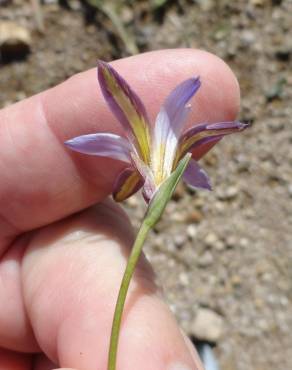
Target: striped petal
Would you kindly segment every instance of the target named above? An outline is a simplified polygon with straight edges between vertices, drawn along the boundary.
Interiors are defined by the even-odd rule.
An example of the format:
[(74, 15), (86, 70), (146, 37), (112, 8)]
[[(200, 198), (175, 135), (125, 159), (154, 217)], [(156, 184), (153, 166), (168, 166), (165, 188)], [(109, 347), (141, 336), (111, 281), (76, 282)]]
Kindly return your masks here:
[(149, 122), (144, 105), (143, 104), (137, 95), (130, 87), (126, 81), (107, 63), (100, 61), (98, 63), (98, 77), (102, 92), (112, 111), (123, 126), (126, 131), (128, 136), (135, 145), (138, 152), (142, 159), (147, 163), (149, 163), (150, 157), (150, 143)]
[(211, 186), (209, 177), (206, 173), (199, 165), (195, 160), (191, 159), (183, 175), (183, 178), (186, 183), (191, 187), (200, 188), (204, 189), (211, 190)]
[(153, 174), (153, 173), (150, 167), (146, 165), (145, 164), (141, 159), (132, 152), (131, 155), (133, 162), (133, 163), (137, 170), (143, 178), (144, 180), (143, 188), (143, 192), (142, 193), (144, 198), (147, 203), (150, 201), (155, 192), (156, 192), (157, 188)]
[(234, 133), (242, 131), (249, 126), (248, 124), (235, 121), (230, 122), (225, 122), (209, 124), (201, 124), (194, 126), (185, 132), (182, 136), (180, 140), (179, 147), (176, 158), (176, 162), (181, 158), (189, 151), (193, 150), (198, 147), (209, 142), (220, 140), (223, 136)]
[(114, 200), (118, 202), (120, 202), (126, 199), (135, 193), (143, 186), (144, 180), (141, 176), (139, 172), (132, 168), (126, 168), (126, 169), (122, 171), (118, 177), (114, 186), (113, 195)]
[(114, 134), (108, 133), (99, 133), (93, 134), (79, 136), (69, 140), (65, 142), (65, 145), (72, 149), (72, 150), (86, 154), (99, 156), (108, 157), (129, 163), (131, 163), (131, 157), (130, 155), (131, 147), (130, 143), (126, 139)]

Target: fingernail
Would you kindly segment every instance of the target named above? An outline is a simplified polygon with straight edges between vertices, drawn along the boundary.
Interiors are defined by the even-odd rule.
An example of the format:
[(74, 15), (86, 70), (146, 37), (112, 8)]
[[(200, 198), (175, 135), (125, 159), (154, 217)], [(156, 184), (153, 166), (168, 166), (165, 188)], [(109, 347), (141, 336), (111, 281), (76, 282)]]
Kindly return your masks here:
[(177, 362), (176, 363), (172, 363), (168, 369), (166, 370), (192, 370), (189, 367), (181, 363)]
[(194, 345), (193, 344), (191, 341), (181, 329), (181, 331), (182, 335), (185, 341), (186, 345), (188, 348), (192, 358), (195, 364), (195, 369), (200, 370), (204, 370), (204, 366), (202, 364), (200, 357), (199, 357)]

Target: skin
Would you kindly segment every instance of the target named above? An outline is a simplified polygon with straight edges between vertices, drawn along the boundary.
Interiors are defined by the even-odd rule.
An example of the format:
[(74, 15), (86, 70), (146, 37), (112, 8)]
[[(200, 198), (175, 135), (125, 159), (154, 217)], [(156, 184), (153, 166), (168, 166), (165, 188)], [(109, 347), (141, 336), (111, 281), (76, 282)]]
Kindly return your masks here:
[[(64, 141), (77, 135), (102, 131), (121, 134), (122, 130), (103, 100), (96, 79), (96, 69), (77, 74), (56, 87), (0, 111), (0, 167), (1, 171), (0, 198), (0, 370), (48, 370), (62, 367), (84, 370), (106, 370), (108, 345), (113, 311), (120, 282), (134, 235), (128, 218), (119, 206), (106, 198), (110, 192), (114, 181), (123, 164), (109, 159), (87, 156), (71, 152), (63, 145)], [(197, 75), (201, 76), (202, 86), (194, 100), (190, 124), (206, 121), (215, 122), (235, 119), (239, 105), (239, 87), (234, 75), (223, 61), (211, 54), (197, 50), (182, 49), (151, 52), (117, 61), (112, 64), (140, 96), (153, 120), (163, 100), (173, 87), (185, 79)], [(143, 256), (130, 288), (123, 319), (118, 356), (118, 370), (153, 370), (186, 368), (193, 370), (202, 368), (193, 349), (182, 334), (153, 281), (154, 273)]]

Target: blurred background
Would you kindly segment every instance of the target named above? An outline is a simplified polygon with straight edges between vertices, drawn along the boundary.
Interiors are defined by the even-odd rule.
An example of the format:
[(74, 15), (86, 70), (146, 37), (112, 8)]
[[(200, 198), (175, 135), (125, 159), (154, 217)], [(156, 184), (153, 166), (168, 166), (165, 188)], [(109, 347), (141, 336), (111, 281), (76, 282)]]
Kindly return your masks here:
[[(108, 60), (150, 50), (181, 47), (201, 48), (217, 54), (229, 64), (239, 79), (242, 96), (241, 119), (252, 123), (252, 128), (244, 133), (224, 140), (203, 159), (204, 165), (213, 182), (214, 192), (194, 192), (180, 184), (163, 218), (149, 239), (145, 250), (156, 271), (159, 284), (164, 287), (165, 297), (182, 327), (194, 341), (203, 340), (212, 344), (222, 370), (286, 370), (292, 368), (292, 105), (292, 0), (181, 0), (177, 1), (165, 0), (140, 1), (128, 0), (113, 1), (83, 0), (0, 0), (0, 107), (6, 106), (58, 83), (75, 73), (95, 66), (97, 58)], [(143, 199), (136, 195), (124, 204), (137, 227), (144, 213)]]

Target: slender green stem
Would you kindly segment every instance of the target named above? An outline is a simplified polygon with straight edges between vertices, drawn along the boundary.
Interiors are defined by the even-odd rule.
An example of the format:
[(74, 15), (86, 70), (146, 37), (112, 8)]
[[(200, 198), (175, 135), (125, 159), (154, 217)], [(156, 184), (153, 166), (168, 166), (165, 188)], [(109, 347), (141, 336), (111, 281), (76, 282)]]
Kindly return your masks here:
[(143, 247), (144, 242), (149, 231), (159, 220), (178, 183), (184, 172), (188, 164), (192, 154), (187, 154), (179, 163), (176, 169), (170, 176), (159, 188), (152, 199), (149, 205), (144, 219), (138, 233), (130, 255), (127, 264), (121, 284), (115, 309), (111, 334), (110, 343), (108, 362), (108, 370), (116, 370), (116, 363), (118, 343), (121, 323), (122, 315), (128, 290), (130, 282)]
[(148, 220), (144, 220), (140, 228), (138, 233), (130, 255), (127, 264), (121, 284), (116, 305), (114, 315), (111, 334), (109, 353), (108, 362), (108, 370), (116, 370), (116, 363), (118, 343), (121, 323), (122, 315), (129, 286), (132, 277), (140, 255), (142, 250), (143, 245), (147, 235), (151, 227), (147, 221)]

